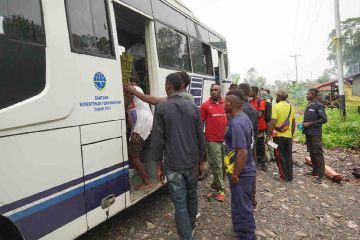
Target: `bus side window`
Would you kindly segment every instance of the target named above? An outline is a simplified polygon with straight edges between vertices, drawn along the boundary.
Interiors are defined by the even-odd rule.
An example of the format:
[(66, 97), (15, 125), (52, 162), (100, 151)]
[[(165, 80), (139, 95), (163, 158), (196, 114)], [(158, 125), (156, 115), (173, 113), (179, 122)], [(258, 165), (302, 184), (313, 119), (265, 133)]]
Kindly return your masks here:
[(156, 21), (155, 27), (156, 29), (156, 35), (159, 59), (160, 66), (172, 68), (180, 70), (184, 70), (191, 71), (190, 63), (190, 59), (188, 45), (188, 37), (184, 34)]
[(68, 21), (69, 25), (72, 50), (74, 52), (82, 53), (92, 55), (97, 55), (105, 57), (110, 57), (114, 56), (113, 45), (110, 36), (109, 20), (108, 19), (107, 8), (105, 0), (66, 0), (67, 6)]
[(0, 92), (0, 109), (6, 108), (35, 96), (42, 92), (46, 85), (45, 70), (46, 66), (45, 59), (45, 35), (43, 26), (40, 0), (0, 0)]
[(0, 34), (4, 35), (7, 37), (28, 42), (40, 43), (44, 43), (44, 33), (42, 25), (41, 9), (40, 4), (40, 0), (0, 0)]
[(211, 50), (210, 46), (194, 38), (190, 38), (190, 45), (193, 68), (193, 71), (197, 73), (213, 75), (212, 62)]
[(226, 78), (228, 78), (229, 74), (228, 58), (228, 56), (225, 52), (224, 55), (224, 60), (225, 70)]

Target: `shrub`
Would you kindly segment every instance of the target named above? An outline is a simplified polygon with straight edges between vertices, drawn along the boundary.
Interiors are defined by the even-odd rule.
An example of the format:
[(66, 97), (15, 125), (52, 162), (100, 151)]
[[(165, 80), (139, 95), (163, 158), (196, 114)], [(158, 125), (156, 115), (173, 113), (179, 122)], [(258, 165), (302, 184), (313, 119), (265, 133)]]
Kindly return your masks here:
[[(338, 109), (325, 109), (328, 117), (328, 122), (323, 125), (323, 145), (327, 148), (349, 148), (353, 149), (358, 150), (360, 149), (360, 115), (355, 107), (348, 107), (347, 110), (347, 116), (345, 120), (341, 117)], [(305, 136), (301, 132), (297, 131), (296, 133), (296, 137), (301, 143), (305, 143)], [(297, 123), (302, 122), (303, 116), (296, 116)]]

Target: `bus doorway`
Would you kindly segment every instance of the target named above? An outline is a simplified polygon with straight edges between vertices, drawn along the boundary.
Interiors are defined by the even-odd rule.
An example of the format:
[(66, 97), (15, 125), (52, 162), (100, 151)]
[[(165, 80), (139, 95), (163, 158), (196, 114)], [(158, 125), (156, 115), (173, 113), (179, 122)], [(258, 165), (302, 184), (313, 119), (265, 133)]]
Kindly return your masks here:
[(121, 63), (122, 69), (122, 79), (125, 84), (129, 82), (129, 79), (132, 74), (135, 74), (139, 77), (140, 83), (139, 85), (145, 93), (149, 93), (149, 87), (147, 69), (146, 51), (145, 36), (145, 23), (148, 19), (146, 17), (119, 4), (114, 4), (115, 17), (116, 21), (117, 34), (118, 38), (118, 46), (120, 50)]
[[(148, 61), (146, 41), (147, 36), (146, 31), (150, 19), (120, 4), (114, 3), (114, 9), (118, 41), (118, 46), (120, 54), (122, 78), (123, 84), (128, 84), (131, 76), (137, 76), (138, 81), (137, 85), (141, 88), (144, 93), (149, 94), (150, 92), (150, 84), (148, 70)], [(139, 173), (135, 168), (131, 160), (129, 165), (130, 202), (131, 205), (157, 189), (161, 186), (156, 180), (156, 163), (150, 159), (150, 136), (145, 141), (141, 151), (140, 159), (153, 186), (145, 189), (139, 189), (137, 188), (143, 181)], [(128, 152), (129, 150), (129, 140), (131, 131), (131, 127), (127, 123), (127, 140)], [(124, 106), (126, 111), (131, 108), (131, 102), (128, 106)], [(129, 116), (127, 113), (127, 119), (131, 115), (129, 110)], [(136, 119), (140, 119), (138, 115)]]
[(221, 86), (223, 96), (229, 90), (227, 89), (226, 88), (226, 84), (225, 86), (224, 81), (226, 78), (226, 71), (224, 61), (224, 54), (220, 51), (215, 48), (212, 48), (212, 56), (213, 66), (214, 70), (215, 82)]

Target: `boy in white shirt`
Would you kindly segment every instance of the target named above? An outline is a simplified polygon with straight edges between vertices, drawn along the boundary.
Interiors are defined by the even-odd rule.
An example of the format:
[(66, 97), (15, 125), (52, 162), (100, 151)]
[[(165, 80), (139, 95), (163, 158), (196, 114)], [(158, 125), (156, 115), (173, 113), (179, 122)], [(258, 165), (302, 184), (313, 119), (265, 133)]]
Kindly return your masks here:
[[(128, 114), (128, 120), (131, 128), (131, 132), (129, 140), (128, 147), (129, 159), (131, 163), (137, 171), (143, 182), (135, 187), (135, 190), (141, 190), (149, 188), (153, 186), (143, 164), (140, 159), (141, 153), (145, 145), (145, 141), (149, 138), (151, 131), (153, 123), (153, 115), (149, 105), (141, 100), (137, 96), (132, 96), (130, 103), (126, 105), (126, 109)], [(139, 92), (143, 92), (139, 86), (138, 88), (139, 80), (137, 76), (132, 76), (129, 81), (132, 86)]]

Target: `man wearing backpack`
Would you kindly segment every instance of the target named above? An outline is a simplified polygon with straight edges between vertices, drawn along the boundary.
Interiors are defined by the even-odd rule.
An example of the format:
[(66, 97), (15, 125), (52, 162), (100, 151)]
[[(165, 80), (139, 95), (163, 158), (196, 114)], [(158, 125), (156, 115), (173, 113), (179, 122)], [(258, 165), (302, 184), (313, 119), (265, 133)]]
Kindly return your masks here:
[(258, 96), (259, 91), (258, 87), (254, 86), (252, 86), (250, 95), (251, 99), (249, 103), (257, 110), (259, 115), (258, 126), (258, 132), (256, 144), (257, 160), (257, 164), (261, 166), (261, 170), (266, 172), (267, 170), (265, 155), (265, 139), (266, 131), (267, 127), (266, 118), (269, 118), (269, 113), (266, 113), (266, 102)]
[[(259, 95), (266, 103), (265, 118), (267, 126), (268, 126), (271, 121), (272, 107), (273, 100), (273, 96), (270, 94), (270, 90), (263, 88), (260, 91)], [(276, 162), (275, 161), (275, 158), (273, 148), (272, 149), (269, 145), (265, 144), (265, 158), (267, 162), (272, 161)]]
[(272, 113), (272, 119), (268, 127), (268, 136), (266, 141), (269, 141), (269, 135), (271, 134), (275, 143), (278, 145), (278, 148), (274, 151), (277, 164), (279, 169), (280, 177), (282, 180), (290, 182), (293, 180), (293, 173), (292, 150), (292, 139), (294, 134), (295, 128), (295, 109), (286, 101), (288, 96), (287, 92), (280, 90), (276, 96), (276, 100), (277, 104), (273, 106)]

